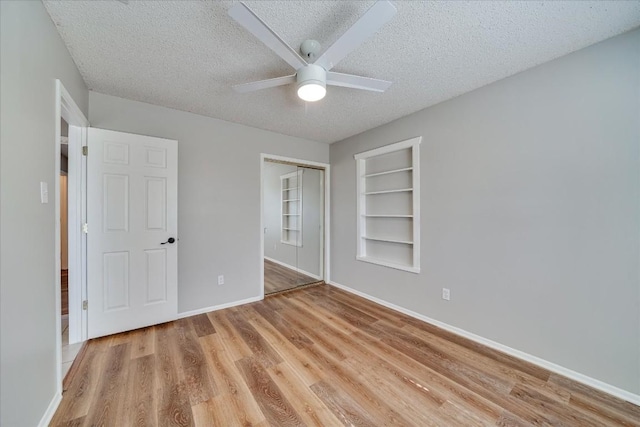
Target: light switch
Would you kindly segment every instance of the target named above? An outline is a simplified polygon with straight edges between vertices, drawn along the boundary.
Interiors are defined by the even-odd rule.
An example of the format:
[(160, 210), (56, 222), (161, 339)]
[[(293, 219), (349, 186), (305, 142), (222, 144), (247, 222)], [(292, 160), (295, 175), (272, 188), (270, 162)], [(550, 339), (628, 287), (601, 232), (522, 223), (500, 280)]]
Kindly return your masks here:
[(48, 203), (48, 186), (47, 182), (40, 182), (40, 187), (41, 203), (44, 204)]

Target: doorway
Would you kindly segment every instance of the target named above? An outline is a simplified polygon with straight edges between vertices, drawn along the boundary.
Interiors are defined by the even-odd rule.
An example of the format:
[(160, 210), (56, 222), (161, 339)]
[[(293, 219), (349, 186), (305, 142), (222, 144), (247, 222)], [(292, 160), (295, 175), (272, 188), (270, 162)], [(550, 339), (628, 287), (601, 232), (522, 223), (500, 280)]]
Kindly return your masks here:
[(70, 344), (69, 335), (69, 242), (68, 228), (69, 223), (68, 219), (69, 203), (68, 190), (69, 174), (69, 125), (65, 119), (61, 117), (60, 122), (60, 146), (59, 195), (60, 239), (60, 303), (62, 353), (61, 363), (62, 375), (63, 379), (69, 370), (83, 343), (79, 342)]
[(264, 295), (271, 295), (322, 282), (326, 279), (325, 251), (326, 247), (325, 229), (327, 165), (310, 164), (305, 162), (265, 156), (262, 160), (262, 209), (263, 241), (263, 287)]
[(57, 175), (55, 181), (55, 294), (56, 306), (55, 310), (56, 338), (56, 357), (58, 393), (62, 393), (62, 381), (86, 337), (86, 313), (83, 309), (83, 301), (86, 297), (86, 259), (85, 255), (86, 235), (82, 232), (86, 211), (86, 182), (84, 178), (86, 170), (86, 159), (83, 155), (83, 148), (86, 144), (86, 133), (89, 122), (60, 81), (56, 79), (55, 148), (55, 167)]

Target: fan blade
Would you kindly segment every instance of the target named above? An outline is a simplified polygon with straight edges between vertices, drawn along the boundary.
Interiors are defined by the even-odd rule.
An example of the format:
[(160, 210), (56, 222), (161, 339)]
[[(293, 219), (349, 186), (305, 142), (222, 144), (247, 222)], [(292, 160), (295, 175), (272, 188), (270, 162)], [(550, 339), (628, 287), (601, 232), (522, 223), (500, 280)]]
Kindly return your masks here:
[(328, 72), (326, 83), (329, 85), (345, 87), (372, 91), (377, 92), (384, 92), (393, 82), (383, 80), (342, 73), (332, 72)]
[(313, 63), (322, 66), (325, 70), (329, 71), (340, 61), (375, 33), (396, 14), (396, 7), (389, 1), (383, 0), (377, 2), (350, 28), (331, 46)]
[(236, 92), (245, 93), (264, 89), (288, 84), (292, 83), (296, 81), (296, 74), (292, 75), (280, 77), (264, 80), (241, 84), (232, 86)]
[(294, 50), (288, 45), (243, 3), (239, 2), (229, 9), (228, 14), (241, 25), (290, 65), (296, 70), (307, 65), (307, 62)]

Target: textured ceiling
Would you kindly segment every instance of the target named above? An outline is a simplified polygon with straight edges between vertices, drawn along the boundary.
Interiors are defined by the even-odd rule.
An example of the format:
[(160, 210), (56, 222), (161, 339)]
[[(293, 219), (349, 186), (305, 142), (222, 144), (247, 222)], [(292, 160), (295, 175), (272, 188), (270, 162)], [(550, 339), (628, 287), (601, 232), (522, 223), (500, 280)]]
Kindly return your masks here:
[[(337, 65), (333, 70), (393, 81), (389, 90), (382, 94), (330, 86), (323, 101), (306, 104), (297, 98), (294, 86), (284, 86), (246, 94), (233, 93), (231, 86), (240, 83), (292, 74), (292, 69), (226, 14), (233, 1), (128, 1), (44, 1), (45, 5), (90, 90), (190, 112), (318, 141), (335, 142), (621, 33), (640, 26), (640, 1), (575, 1), (471, 2), (453, 1), (397, 2), (398, 14), (375, 35)], [(373, 1), (336, 2), (326, 1), (246, 1), (247, 5), (296, 50), (304, 39), (315, 38), (326, 48), (338, 38), (372, 5)]]

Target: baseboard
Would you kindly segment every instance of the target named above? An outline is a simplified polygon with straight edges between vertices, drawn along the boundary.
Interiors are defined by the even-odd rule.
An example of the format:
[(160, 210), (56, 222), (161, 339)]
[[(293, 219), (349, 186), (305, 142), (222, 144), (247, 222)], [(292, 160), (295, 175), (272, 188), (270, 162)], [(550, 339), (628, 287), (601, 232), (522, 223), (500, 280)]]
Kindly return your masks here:
[(43, 416), (38, 424), (38, 427), (48, 427), (62, 399), (62, 393), (56, 392)]
[(316, 275), (306, 271), (294, 266), (292, 266), (281, 261), (265, 256), (264, 255), (264, 259), (265, 259), (280, 265), (295, 271), (311, 277), (319, 281), (323, 279), (318, 275)]
[(640, 395), (624, 390), (612, 385), (540, 358), (464, 330), (447, 324), (402, 307), (333, 281), (328, 281), (327, 284), (364, 298), (391, 309), (438, 327), (447, 331), (528, 362), (588, 386), (637, 405), (640, 405)]
[(178, 319), (215, 311), (236, 306), (250, 303), (259, 301), (264, 299), (262, 295), (254, 297), (213, 306), (203, 308), (180, 313), (178, 313), (177, 318)]

